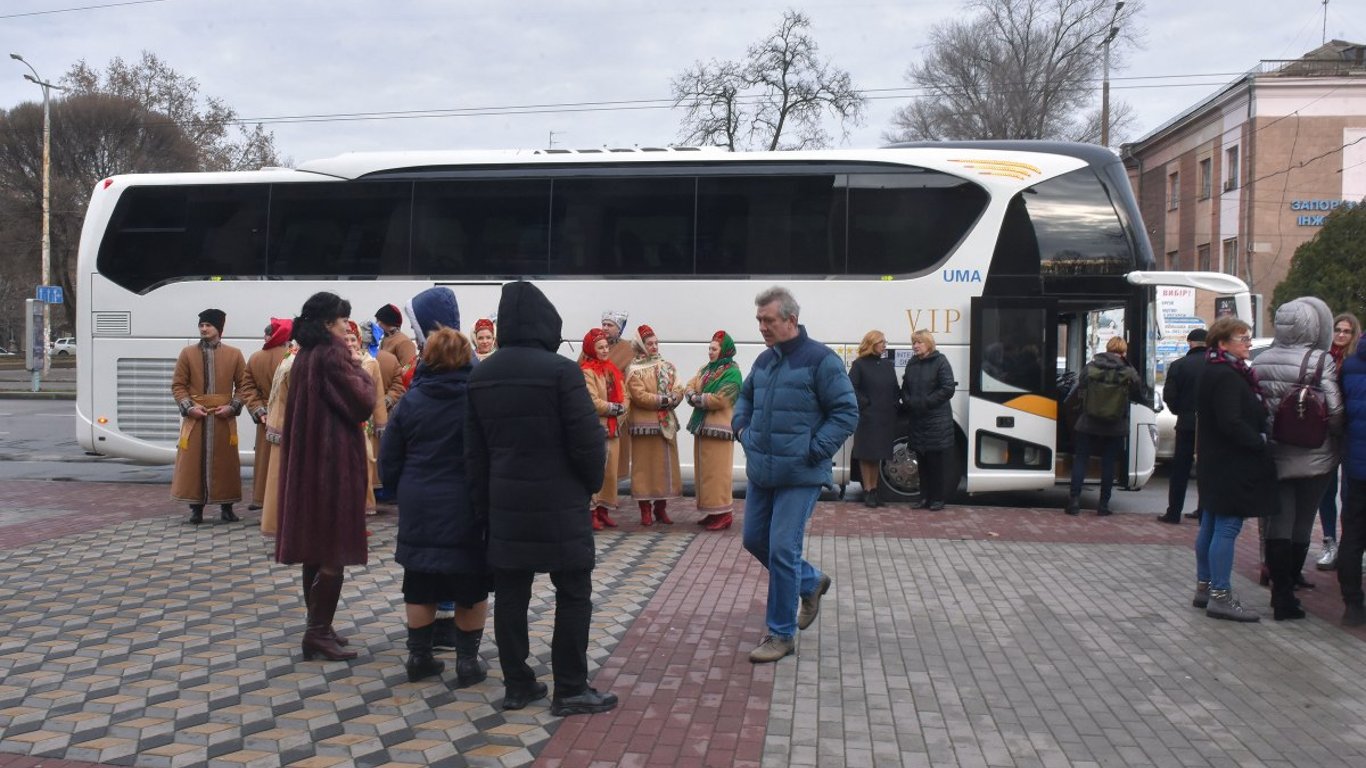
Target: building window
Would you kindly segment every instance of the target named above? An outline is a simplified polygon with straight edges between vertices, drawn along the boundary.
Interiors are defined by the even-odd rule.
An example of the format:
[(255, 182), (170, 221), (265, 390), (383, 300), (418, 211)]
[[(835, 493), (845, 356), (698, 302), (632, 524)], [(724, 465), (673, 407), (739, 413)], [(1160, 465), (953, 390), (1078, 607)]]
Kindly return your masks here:
[(1179, 251), (1171, 251), (1166, 253), (1165, 258), (1165, 269), (1171, 271), (1179, 270)]
[(1228, 148), (1225, 152), (1225, 168), (1223, 190), (1227, 192), (1238, 188), (1239, 184), (1239, 146), (1235, 146)]
[(1207, 158), (1199, 161), (1199, 178), (1200, 188), (1199, 199), (1203, 200), (1207, 199), (1211, 196), (1212, 188), (1212, 159)]
[(1236, 276), (1239, 274), (1238, 251), (1238, 243), (1237, 238), (1232, 238), (1223, 240), (1222, 269), (1225, 273)]
[(1211, 271), (1212, 268), (1210, 248), (1209, 244), (1204, 244), (1197, 247), (1197, 270), (1202, 271)]
[(1179, 172), (1174, 172), (1168, 175), (1168, 210), (1173, 210), (1177, 209), (1179, 202)]

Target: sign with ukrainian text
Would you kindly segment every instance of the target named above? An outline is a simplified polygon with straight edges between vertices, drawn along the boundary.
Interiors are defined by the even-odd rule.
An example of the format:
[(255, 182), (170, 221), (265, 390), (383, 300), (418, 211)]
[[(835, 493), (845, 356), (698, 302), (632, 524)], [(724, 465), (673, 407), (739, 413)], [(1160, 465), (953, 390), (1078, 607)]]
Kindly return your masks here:
[(1321, 199), (1319, 200), (1293, 200), (1288, 203), (1290, 210), (1298, 213), (1296, 220), (1297, 226), (1323, 226), (1326, 215), (1339, 207), (1349, 209), (1354, 208), (1361, 203), (1350, 200), (1337, 200)]

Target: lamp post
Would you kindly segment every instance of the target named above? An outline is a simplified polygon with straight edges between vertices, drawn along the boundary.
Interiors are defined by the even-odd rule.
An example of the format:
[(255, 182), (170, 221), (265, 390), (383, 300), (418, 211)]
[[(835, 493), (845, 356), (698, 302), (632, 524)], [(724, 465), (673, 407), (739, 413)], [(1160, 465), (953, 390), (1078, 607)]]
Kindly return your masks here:
[[(41, 234), (41, 284), (45, 286), (49, 284), (50, 276), (50, 153), (51, 149), (50, 128), (50, 90), (54, 88), (64, 91), (63, 87), (43, 80), (35, 68), (18, 53), (10, 53), (11, 58), (25, 65), (32, 74), (25, 74), (24, 78), (42, 88), (43, 98), (42, 199)], [(50, 320), (50, 306), (44, 302), (43, 311), (42, 336), (44, 347), (41, 351), (43, 363), (41, 372), (45, 375), (49, 371), (50, 361), (47, 348)], [(39, 387), (39, 372), (35, 369), (33, 390), (37, 391)]]
[(1120, 30), (1117, 24), (1118, 14), (1125, 4), (1122, 0), (1115, 3), (1107, 34), (1098, 46), (1103, 50), (1103, 72), (1102, 95), (1101, 124), (1101, 145), (1108, 147), (1109, 143), (1109, 90), (1110, 44), (1117, 36)]

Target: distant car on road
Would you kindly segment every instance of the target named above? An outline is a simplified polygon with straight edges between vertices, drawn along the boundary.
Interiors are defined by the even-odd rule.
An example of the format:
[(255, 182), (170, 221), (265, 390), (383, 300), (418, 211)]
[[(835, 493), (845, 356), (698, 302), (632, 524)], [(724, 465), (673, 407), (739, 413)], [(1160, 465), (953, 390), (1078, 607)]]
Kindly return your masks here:
[(74, 337), (62, 337), (52, 343), (49, 350), (49, 354), (53, 356), (64, 356), (75, 355), (76, 349), (76, 341)]

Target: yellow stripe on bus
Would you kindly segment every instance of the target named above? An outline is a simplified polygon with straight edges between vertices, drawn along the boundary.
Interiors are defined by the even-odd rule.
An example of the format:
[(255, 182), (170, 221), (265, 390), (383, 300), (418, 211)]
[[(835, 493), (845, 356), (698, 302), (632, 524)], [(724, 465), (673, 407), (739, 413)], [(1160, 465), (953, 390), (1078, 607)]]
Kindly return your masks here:
[(1037, 395), (1031, 394), (1017, 397), (1002, 404), (1006, 407), (1019, 410), (1053, 420), (1057, 419), (1058, 402), (1054, 399)]

